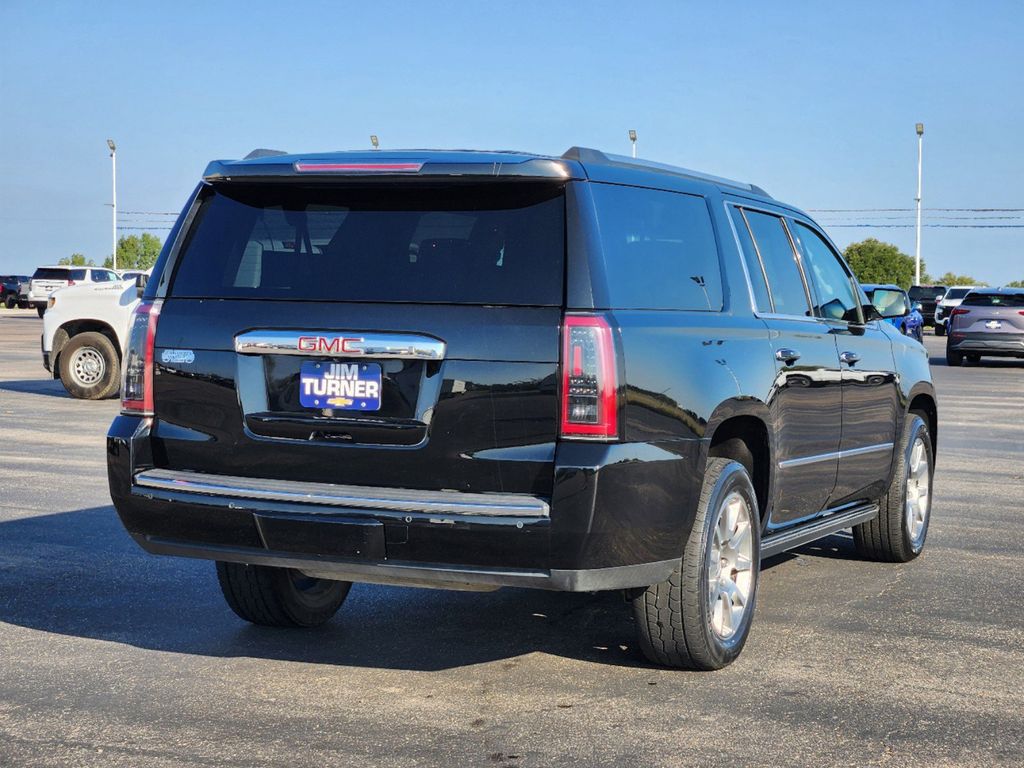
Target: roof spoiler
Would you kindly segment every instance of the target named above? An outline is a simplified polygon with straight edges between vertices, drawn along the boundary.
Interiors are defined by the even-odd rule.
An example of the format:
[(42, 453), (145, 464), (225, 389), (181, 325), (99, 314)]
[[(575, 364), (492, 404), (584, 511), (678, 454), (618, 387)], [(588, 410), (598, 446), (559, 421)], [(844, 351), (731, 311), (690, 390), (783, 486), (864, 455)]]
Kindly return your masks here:
[(265, 148), (256, 148), (247, 154), (243, 159), (246, 160), (285, 155), (288, 153), (280, 150)]

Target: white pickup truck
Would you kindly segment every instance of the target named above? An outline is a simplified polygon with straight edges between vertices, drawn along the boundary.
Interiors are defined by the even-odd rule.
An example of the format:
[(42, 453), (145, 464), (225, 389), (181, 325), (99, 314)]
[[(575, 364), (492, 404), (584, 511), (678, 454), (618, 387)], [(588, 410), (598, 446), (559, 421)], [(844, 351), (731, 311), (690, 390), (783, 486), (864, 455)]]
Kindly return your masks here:
[(126, 345), (131, 316), (139, 302), (140, 284), (144, 285), (145, 277), (140, 279), (102, 283), (84, 283), (61, 289), (50, 295), (43, 319), (42, 354), (44, 367), (56, 378), (60, 379), (70, 395), (83, 399), (102, 399), (116, 395), (120, 389), (122, 353)]

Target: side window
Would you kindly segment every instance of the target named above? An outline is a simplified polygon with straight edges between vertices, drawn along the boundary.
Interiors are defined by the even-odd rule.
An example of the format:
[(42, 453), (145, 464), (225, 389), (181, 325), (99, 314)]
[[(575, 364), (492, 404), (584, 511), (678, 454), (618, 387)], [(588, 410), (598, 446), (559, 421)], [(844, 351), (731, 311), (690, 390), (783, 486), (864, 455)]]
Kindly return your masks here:
[(112, 281), (115, 279), (112, 273), (106, 270), (101, 270), (95, 269), (91, 271), (91, 280), (94, 282), (107, 282)]
[(605, 270), (610, 301), (615, 307), (625, 309), (685, 310), (719, 311), (723, 304), (721, 270), (714, 231), (706, 201), (703, 197), (681, 193), (606, 184), (594, 183), (591, 187), (597, 213), (605, 260)]
[(815, 314), (826, 319), (858, 323), (861, 319), (861, 302), (851, 277), (841, 262), (839, 257), (821, 237), (809, 226), (796, 222), (797, 234), (804, 251), (808, 277), (813, 281), (816, 298)]
[(73, 269), (67, 272), (66, 276), (61, 274), (60, 279), (64, 279), (76, 281), (85, 281), (87, 274), (87, 269)]
[(747, 222), (769, 287), (775, 313), (788, 315), (807, 316), (811, 315), (803, 281), (792, 245), (781, 217), (751, 210), (743, 210), (743, 215)]
[(769, 314), (773, 309), (767, 286), (765, 273), (760, 261), (742, 212), (737, 208), (732, 208), (732, 215), (733, 224), (738, 237), (742, 256), (749, 276), (757, 311)]

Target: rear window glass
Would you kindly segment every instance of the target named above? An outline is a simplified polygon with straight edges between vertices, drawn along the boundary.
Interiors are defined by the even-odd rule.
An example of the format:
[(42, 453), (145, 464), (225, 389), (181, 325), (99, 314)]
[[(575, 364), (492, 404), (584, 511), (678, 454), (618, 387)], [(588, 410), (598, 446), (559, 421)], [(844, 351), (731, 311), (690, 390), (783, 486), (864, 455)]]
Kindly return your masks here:
[(524, 305), (560, 305), (562, 301), (565, 240), (563, 189), (549, 185), (511, 183), (493, 185), (352, 187), (290, 185), (222, 185), (206, 194), (184, 247), (170, 293), (175, 297), (200, 297)]
[(603, 247), (608, 291), (612, 306), (623, 309), (720, 310), (722, 306), (721, 272), (714, 232), (706, 202), (702, 197), (672, 192), (594, 183), (592, 187)]
[(944, 294), (945, 288), (940, 286), (936, 287), (912, 286), (909, 291), (909, 296), (912, 300), (931, 299), (936, 299)]
[(949, 300), (962, 299), (973, 289), (967, 288), (954, 288), (948, 290), (944, 295), (944, 299)]
[(979, 293), (972, 293), (965, 298), (962, 304), (964, 306), (981, 306), (1004, 307), (1012, 307), (1017, 308), (1024, 307), (1024, 293), (1007, 294)]
[[(33, 275), (33, 279), (61, 280), (65, 280), (69, 279), (69, 274), (70, 270), (59, 268), (38, 268)], [(75, 270), (81, 272), (84, 277), (84, 270)]]

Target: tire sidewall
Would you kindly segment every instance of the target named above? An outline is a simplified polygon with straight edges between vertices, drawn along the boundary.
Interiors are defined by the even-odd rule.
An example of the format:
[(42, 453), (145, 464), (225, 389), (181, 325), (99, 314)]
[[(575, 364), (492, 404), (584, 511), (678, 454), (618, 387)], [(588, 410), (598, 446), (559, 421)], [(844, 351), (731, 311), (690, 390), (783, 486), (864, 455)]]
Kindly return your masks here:
[[(738, 657), (748, 637), (756, 606), (760, 567), (760, 535), (761, 515), (750, 477), (743, 465), (737, 462), (730, 462), (719, 475), (709, 496), (706, 509), (701, 510), (703, 521), (699, 549), (701, 564), (697, 595), (704, 645), (719, 665), (723, 666)], [(748, 604), (739, 628), (727, 639), (720, 638), (711, 627), (710, 612), (707, 598), (709, 587), (708, 563), (718, 509), (725, 498), (734, 491), (743, 495), (753, 518), (751, 527), (752, 545), (752, 573), (753, 583)]]
[[(115, 383), (120, 380), (120, 366), (114, 347), (104, 335), (92, 332), (88, 332), (72, 337), (61, 352), (59, 361), (60, 377), (65, 388), (74, 398), (95, 400), (110, 396), (111, 390), (116, 391)], [(105, 367), (104, 374), (95, 384), (84, 386), (77, 382), (70, 368), (75, 353), (84, 348), (92, 348), (103, 358)]]
[[(911, 412), (909, 425), (907, 429), (903, 457), (902, 476), (899, 488), (900, 498), (901, 529), (904, 548), (914, 558), (923, 551), (926, 543), (931, 520), (935, 466), (930, 434), (927, 424), (921, 416)], [(906, 516), (906, 495), (912, 449), (918, 437), (922, 438), (928, 462), (928, 511), (924, 523), (924, 528), (919, 542), (916, 547), (911, 540), (911, 534)]]

